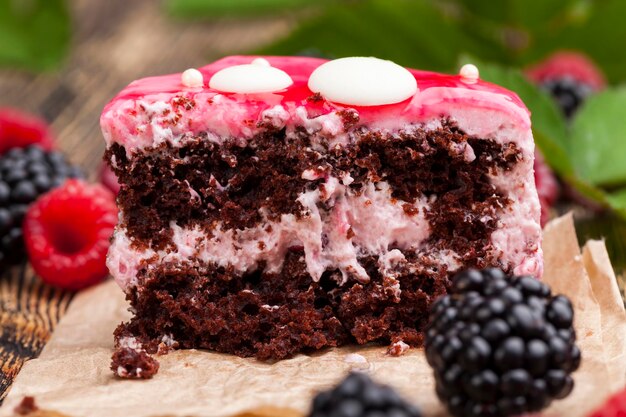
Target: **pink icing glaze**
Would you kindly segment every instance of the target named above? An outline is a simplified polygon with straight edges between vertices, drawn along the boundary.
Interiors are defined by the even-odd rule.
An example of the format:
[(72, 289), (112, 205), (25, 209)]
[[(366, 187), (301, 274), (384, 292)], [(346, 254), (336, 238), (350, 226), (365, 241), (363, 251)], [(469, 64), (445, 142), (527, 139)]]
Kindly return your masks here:
[[(277, 107), (284, 110), (281, 122), (285, 125), (302, 123), (302, 115), (297, 114), (297, 109), (304, 108), (306, 116), (310, 119), (348, 109), (355, 110), (361, 125), (373, 125), (377, 127), (396, 128), (408, 123), (422, 122), (434, 117), (450, 114), (452, 108), (471, 108), (507, 114), (508, 118), (522, 130), (530, 128), (529, 112), (516, 94), (501, 87), (485, 82), (467, 83), (458, 75), (448, 75), (416, 70), (409, 70), (416, 78), (419, 91), (411, 98), (396, 104), (363, 107), (345, 106), (320, 99), (312, 99), (313, 94), (307, 85), (309, 76), (313, 70), (327, 60), (303, 57), (265, 57), (271, 65), (287, 72), (293, 80), (293, 85), (283, 91), (269, 94), (247, 94), (221, 93), (208, 87), (211, 76), (221, 69), (235, 65), (250, 63), (255, 57), (251, 56), (232, 56), (220, 60), (199, 69), (204, 77), (204, 85), (200, 87), (186, 87), (181, 83), (181, 73), (137, 80), (125, 88), (105, 107), (101, 120), (103, 131), (108, 144), (116, 142), (126, 146), (127, 151), (151, 145), (156, 130), (166, 129), (167, 139), (174, 140), (182, 135), (209, 132), (224, 136), (251, 137), (259, 127), (258, 123), (264, 121), (265, 112)], [(141, 120), (141, 113), (147, 113), (147, 117)], [(161, 105), (154, 107), (149, 106), (156, 103)]]

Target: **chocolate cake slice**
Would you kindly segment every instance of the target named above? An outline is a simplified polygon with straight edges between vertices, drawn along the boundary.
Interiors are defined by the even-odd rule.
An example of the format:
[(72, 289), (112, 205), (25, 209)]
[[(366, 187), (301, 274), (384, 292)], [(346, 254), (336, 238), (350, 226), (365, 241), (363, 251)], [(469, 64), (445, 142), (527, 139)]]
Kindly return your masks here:
[[(121, 189), (118, 199), (121, 215), (108, 256), (109, 270), (126, 294), (135, 317), (115, 330), (117, 348), (153, 353), (171, 348), (201, 348), (263, 359), (279, 359), (329, 346), (373, 342), (420, 346), (430, 302), (446, 292), (451, 275), (462, 268), (496, 266), (514, 274), (542, 275), (540, 208), (533, 178), (533, 143), (528, 110), (514, 93), (481, 81), (476, 66), (464, 66), (458, 76), (410, 70), (376, 58), (347, 58), (331, 61), (298, 57), (228, 57), (198, 70), (134, 81), (107, 105), (100, 120), (107, 146), (105, 158), (119, 178)], [(120, 375), (137, 375), (134, 364), (117, 362), (112, 368)]]

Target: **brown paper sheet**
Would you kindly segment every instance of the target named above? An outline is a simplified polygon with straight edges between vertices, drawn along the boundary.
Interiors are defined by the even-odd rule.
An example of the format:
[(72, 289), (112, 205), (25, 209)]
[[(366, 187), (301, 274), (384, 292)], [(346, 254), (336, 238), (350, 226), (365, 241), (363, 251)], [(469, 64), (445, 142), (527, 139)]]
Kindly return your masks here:
[[(402, 357), (388, 357), (384, 347), (353, 347), (327, 350), (309, 356), (303, 355), (273, 364), (203, 351), (177, 351), (159, 358), (162, 367), (154, 379), (145, 381), (128, 381), (114, 378), (109, 368), (112, 345), (112, 333), (117, 324), (128, 317), (122, 293), (112, 281), (80, 294), (76, 298), (40, 357), (27, 363), (19, 375), (0, 412), (0, 416), (10, 416), (14, 408), (25, 395), (35, 396), (39, 407), (77, 417), (154, 416), (200, 416), (223, 417), (237, 415), (296, 416), (305, 414), (314, 393), (335, 383), (350, 369), (362, 369), (374, 375), (375, 379), (392, 385), (421, 407), (426, 416), (446, 416), (433, 391), (433, 379), (421, 349), (411, 349)], [(576, 326), (583, 355), (582, 367), (575, 375), (576, 387), (570, 398), (553, 404), (545, 416), (585, 416), (611, 393), (626, 384), (626, 316), (609, 259), (603, 242), (589, 242), (581, 252), (577, 242), (572, 217), (568, 215), (551, 222), (544, 231), (545, 281), (557, 291), (573, 298), (576, 311)], [(282, 413), (276, 408), (293, 410)]]

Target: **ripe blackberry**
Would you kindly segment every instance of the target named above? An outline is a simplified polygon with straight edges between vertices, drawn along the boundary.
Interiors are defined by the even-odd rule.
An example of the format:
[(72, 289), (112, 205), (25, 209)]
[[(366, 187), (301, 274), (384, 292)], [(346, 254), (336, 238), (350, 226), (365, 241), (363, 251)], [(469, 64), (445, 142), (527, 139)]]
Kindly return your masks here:
[(403, 400), (391, 387), (375, 383), (365, 374), (352, 372), (340, 384), (331, 390), (319, 393), (314, 399), (309, 417), (420, 417), (421, 415), (417, 408)]
[(451, 293), (434, 302), (431, 312), (431, 320), (426, 331), (425, 344), (427, 360), (434, 370), (437, 394), (454, 416), (507, 416), (539, 411), (549, 405), (553, 399), (561, 399), (570, 394), (574, 383), (570, 374), (580, 366), (581, 352), (575, 344), (576, 335), (572, 326), (574, 312), (569, 299), (561, 295), (553, 296), (547, 285), (530, 276), (508, 276), (499, 269), (492, 268), (481, 271), (471, 269), (460, 273), (453, 279)]
[(559, 78), (549, 79), (542, 82), (541, 88), (548, 92), (554, 99), (566, 118), (570, 119), (583, 102), (593, 93), (593, 89), (588, 85), (568, 76), (564, 76)]
[(589, 95), (605, 88), (606, 80), (600, 68), (587, 56), (577, 51), (558, 51), (537, 64), (526, 69), (526, 73), (531, 80), (551, 94), (565, 115), (569, 119)]
[(68, 178), (82, 177), (82, 174), (78, 168), (70, 165), (60, 153), (55, 151), (46, 151), (35, 144), (26, 148), (13, 148), (0, 156), (0, 269), (8, 265), (20, 262), (25, 256), (22, 228), (22, 222), (29, 206), (33, 202), (42, 194), (60, 185)]

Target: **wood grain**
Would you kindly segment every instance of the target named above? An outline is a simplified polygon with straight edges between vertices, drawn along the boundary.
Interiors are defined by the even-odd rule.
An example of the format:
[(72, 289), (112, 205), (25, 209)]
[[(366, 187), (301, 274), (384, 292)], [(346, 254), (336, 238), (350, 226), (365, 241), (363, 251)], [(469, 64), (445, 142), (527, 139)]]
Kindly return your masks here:
[(6, 391), (26, 360), (38, 355), (50, 337), (54, 327), (69, 305), (73, 294), (42, 284), (27, 264), (14, 268), (4, 274), (0, 282), (0, 403), (6, 394)]
[[(174, 20), (165, 15), (159, 2), (151, 0), (76, 0), (70, 2), (74, 24), (74, 38), (72, 51), (62, 69), (55, 73), (37, 75), (6, 71), (0, 72), (0, 106), (13, 106), (42, 116), (50, 122), (58, 138), (58, 144), (72, 162), (79, 165), (95, 180), (104, 148), (99, 127), (99, 116), (106, 102), (131, 81), (144, 76), (182, 71), (187, 68), (201, 66), (223, 55), (246, 52), (288, 31), (291, 25), (290, 20), (283, 18), (238, 21), (222, 20), (190, 22)], [(0, 405), (12, 381), (26, 359), (38, 356), (72, 298), (72, 294), (53, 289), (41, 283), (28, 265), (0, 273)]]

